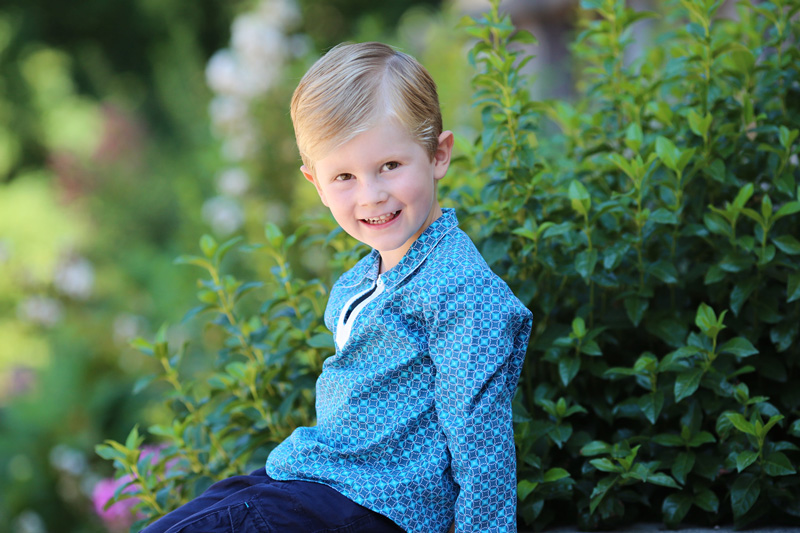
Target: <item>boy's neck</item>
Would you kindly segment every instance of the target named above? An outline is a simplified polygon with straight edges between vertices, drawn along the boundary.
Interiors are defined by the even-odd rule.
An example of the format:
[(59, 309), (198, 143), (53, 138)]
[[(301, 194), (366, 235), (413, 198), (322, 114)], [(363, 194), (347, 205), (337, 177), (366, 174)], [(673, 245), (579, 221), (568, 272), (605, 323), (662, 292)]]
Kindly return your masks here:
[(386, 251), (379, 251), (379, 275), (384, 273), (390, 270), (398, 264), (413, 245), (413, 244), (432, 223), (442, 216), (443, 212), (437, 200), (435, 200), (428, 218), (415, 235), (414, 235), (402, 246), (394, 250)]

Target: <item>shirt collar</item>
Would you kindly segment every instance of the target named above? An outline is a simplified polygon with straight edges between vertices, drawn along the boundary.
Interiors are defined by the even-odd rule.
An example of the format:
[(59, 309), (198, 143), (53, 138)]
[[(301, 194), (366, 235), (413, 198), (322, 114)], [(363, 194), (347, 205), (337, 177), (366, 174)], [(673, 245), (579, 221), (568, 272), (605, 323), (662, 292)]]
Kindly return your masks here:
[[(442, 215), (431, 223), (415, 241), (397, 265), (382, 275), (384, 285), (393, 286), (399, 283), (420, 265), (445, 234), (458, 226), (455, 209), (451, 208), (442, 208)], [(380, 254), (376, 249), (372, 249), (370, 253), (361, 260), (347, 275), (348, 281), (343, 282), (343, 286), (355, 285), (368, 279), (374, 284), (379, 276)]]
[[(454, 208), (443, 208), (441, 216), (432, 222), (414, 242), (397, 265), (383, 275), (383, 280), (386, 286), (393, 286), (399, 283), (419, 266), (447, 233), (459, 225)], [(379, 253), (374, 249), (375, 259), (375, 266), (369, 269), (368, 276), (372, 274), (377, 276), (379, 264)]]

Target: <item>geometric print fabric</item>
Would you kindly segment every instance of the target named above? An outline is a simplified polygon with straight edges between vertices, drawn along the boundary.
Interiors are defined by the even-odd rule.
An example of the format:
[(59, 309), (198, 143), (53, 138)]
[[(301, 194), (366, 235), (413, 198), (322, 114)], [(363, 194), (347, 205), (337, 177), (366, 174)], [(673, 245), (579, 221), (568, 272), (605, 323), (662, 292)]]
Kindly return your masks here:
[[(336, 353), (325, 361), (316, 388), (317, 426), (297, 429), (269, 455), (265, 469), (274, 479), (299, 479), (327, 484), (350, 499), (388, 517), (410, 533), (445, 533), (455, 518), (457, 532), (516, 532), (516, 469), (511, 407), (532, 325), (531, 313), (489, 268), (467, 235), (458, 228), (454, 209), (443, 209), (443, 215), (433, 222), (412, 245), (398, 265), (381, 276), (384, 287), (352, 320), (352, 329), (343, 346), (336, 345)], [(377, 285), (380, 255), (374, 250), (341, 277), (332, 288), (324, 319), (335, 336), (346, 302)]]

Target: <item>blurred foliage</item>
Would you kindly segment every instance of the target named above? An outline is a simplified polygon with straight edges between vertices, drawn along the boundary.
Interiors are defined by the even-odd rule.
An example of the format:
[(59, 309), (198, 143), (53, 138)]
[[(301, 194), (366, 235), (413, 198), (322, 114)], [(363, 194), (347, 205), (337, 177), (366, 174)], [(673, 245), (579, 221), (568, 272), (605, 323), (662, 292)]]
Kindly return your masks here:
[[(157, 362), (144, 360), (128, 345), (132, 338), (153, 336), (163, 322), (176, 322), (197, 286), (172, 260), (210, 229), (223, 238), (239, 232), (254, 241), (268, 219), (293, 232), (312, 202), (307, 190), (296, 197), (294, 183), (301, 183), (287, 110), (289, 97), (297, 79), (319, 51), (356, 34), (387, 40), (395, 39), (386, 28), (409, 17), (427, 28), (413, 36), (414, 53), (435, 55), (432, 46), (446, 41), (452, 18), (434, 11), (437, 1), (363, 5), (343, 0), (329, 6), (344, 23), (314, 34), (312, 26), (322, 27), (318, 2), (300, 2), (300, 19), (287, 33), (314, 38), (285, 42), (292, 52), (279, 76), (279, 84), (257, 97), (249, 111), (259, 122), (260, 149), (246, 159), (232, 159), (221, 149), (225, 136), (209, 127), (209, 106), (214, 94), (207, 84), (207, 60), (233, 38), (231, 24), (256, 7), (258, 2), (94, 1), (71, 5), (42, 0), (9, 0), (0, 6), (0, 456), (0, 531), (101, 531), (118, 525), (101, 522), (93, 508), (92, 491), (112, 467), (92, 454), (94, 444), (106, 438), (123, 438), (135, 421), (170, 425), (172, 413), (153, 402), (164, 392), (156, 387), (131, 396), (136, 379), (159, 368)], [(188, 349), (183, 369), (206, 369), (223, 334), (203, 330), (201, 324), (190, 322), (169, 328), (168, 340), (179, 345), (188, 337), (199, 340)], [(320, 246), (291, 252), (302, 276), (326, 271), (327, 254)], [(454, 90), (463, 90), (468, 76), (463, 65), (448, 64), (444, 58), (458, 58), (463, 39), (440, 51), (442, 72), (450, 72)], [(236, 272), (259, 280), (269, 276), (271, 262), (240, 257), (227, 266)], [(233, 213), (234, 225), (218, 225)]]
[[(470, 155), (469, 175), (480, 174), (489, 183), (459, 189), (455, 199), (487, 262), (502, 275), (538, 318), (515, 405), (516, 434), (521, 460), (519, 475), (520, 517), (538, 529), (566, 516), (575, 517), (581, 529), (615, 528), (658, 513), (669, 528), (688, 521), (709, 525), (732, 521), (739, 528), (757, 521), (799, 523), (800, 477), (797, 473), (800, 401), (793, 383), (799, 367), (800, 198), (797, 137), (800, 132), (799, 1), (738, 2), (736, 20), (718, 18), (719, 0), (665, 1), (658, 12), (635, 11), (620, 0), (582, 0), (579, 33), (572, 47), (580, 76), (576, 101), (531, 101), (521, 69), (526, 59), (513, 44), (532, 40), (495, 11), (466, 27), (479, 41), (470, 53), (484, 128)], [(633, 61), (634, 25), (651, 23), (653, 45), (640, 48)]]

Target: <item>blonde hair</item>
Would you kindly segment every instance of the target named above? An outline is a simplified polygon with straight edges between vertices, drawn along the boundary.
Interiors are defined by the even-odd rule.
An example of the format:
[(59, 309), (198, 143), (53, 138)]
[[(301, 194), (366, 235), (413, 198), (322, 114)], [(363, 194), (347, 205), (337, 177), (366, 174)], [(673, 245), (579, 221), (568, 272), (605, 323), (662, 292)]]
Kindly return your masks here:
[(433, 158), (438, 147), (438, 139), (442, 131), (442, 122), (436, 86), (429, 73), (412, 57), (379, 42), (362, 43), (343, 43), (331, 49), (311, 67), (301, 80), (292, 97), (291, 112), (297, 143), (303, 163), (313, 172), (313, 162), (322, 158), (333, 149), (369, 129), (383, 118), (395, 118), (408, 132)]

